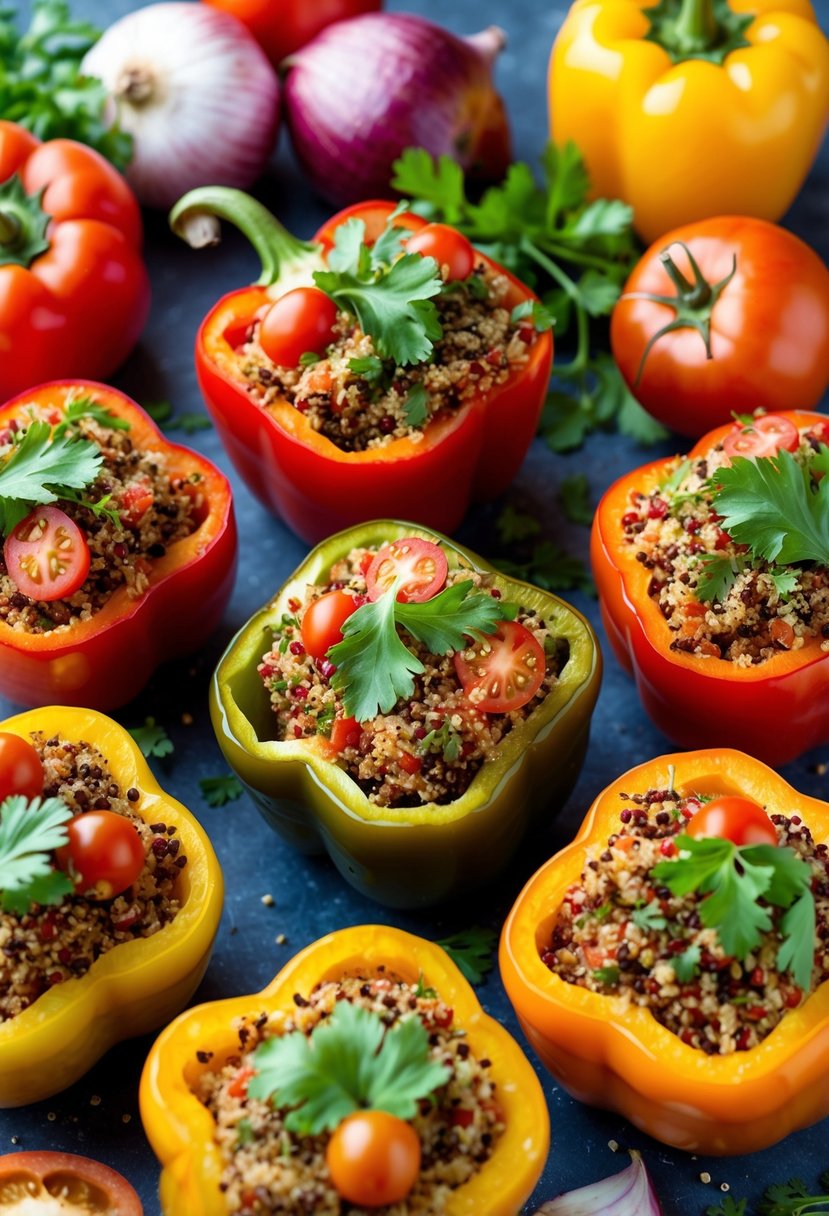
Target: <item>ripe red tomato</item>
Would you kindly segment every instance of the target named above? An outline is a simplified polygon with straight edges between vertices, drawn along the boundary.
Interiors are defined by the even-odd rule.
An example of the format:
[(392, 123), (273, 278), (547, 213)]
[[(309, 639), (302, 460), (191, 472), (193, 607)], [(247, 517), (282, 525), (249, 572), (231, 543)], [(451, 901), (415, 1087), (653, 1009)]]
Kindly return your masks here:
[(770, 414), (757, 417), (750, 426), (738, 426), (723, 439), (723, 451), (729, 458), (739, 456), (750, 458), (774, 456), (782, 449), (795, 452), (801, 443), (798, 429), (792, 421), (780, 415)]
[(467, 279), (474, 269), (476, 255), (471, 242), (462, 234), (449, 225), (438, 223), (430, 223), (408, 239), (405, 251), (433, 257), (440, 267), (448, 266), (447, 281)]
[(126, 487), (118, 498), (119, 515), (122, 521), (130, 527), (138, 527), (146, 513), (153, 506), (154, 496), (150, 483), (140, 482), (134, 482)]
[(448, 571), (447, 559), (440, 546), (424, 539), (413, 537), (406, 537), (383, 546), (374, 557), (366, 573), (367, 594), (370, 600), (375, 601), (389, 589), (397, 578), (404, 579), (397, 592), (397, 601), (418, 603), (427, 601), (435, 596), (444, 585)]
[(312, 602), (306, 610), (301, 623), (301, 636), (306, 652), (316, 659), (323, 659), (330, 648), (342, 640), (342, 627), (345, 621), (357, 608), (353, 596), (340, 590), (334, 590), (324, 594)]
[(284, 58), (306, 44), (330, 23), (381, 9), (382, 0), (206, 0), (211, 6), (231, 13), (246, 25), (274, 65), (278, 66)]
[(143, 1207), (136, 1191), (120, 1173), (97, 1161), (74, 1154), (50, 1151), (26, 1151), (0, 1156), (0, 1212), (21, 1212), (63, 1213), (67, 1216), (87, 1216), (91, 1213), (101, 1216), (143, 1216)]
[(87, 812), (74, 816), (67, 824), (68, 844), (59, 849), (56, 854), (59, 866), (72, 877), (78, 890), (91, 898), (105, 900), (115, 897), (136, 881), (143, 869), (145, 858), (144, 845), (138, 832), (128, 818), (116, 812), (101, 810)]
[(44, 769), (38, 753), (28, 741), (12, 733), (0, 732), (0, 802), (11, 795), (24, 795), (28, 800), (42, 794), (44, 782)]
[(544, 651), (534, 635), (521, 624), (511, 621), (501, 621), (495, 634), (480, 636), (461, 652), (456, 652), (454, 659), (455, 667), (466, 696), (476, 709), (489, 713), (505, 713), (522, 707), (534, 697), (543, 681), (546, 665)]
[[(829, 382), (829, 271), (814, 251), (787, 230), (760, 219), (733, 216), (708, 219), (673, 230), (648, 249), (630, 276), (610, 320), (612, 352), (632, 393), (648, 412), (674, 431), (697, 438), (709, 430), (730, 422), (733, 413), (753, 413), (758, 407), (775, 412), (793, 407), (811, 409), (820, 400)], [(712, 286), (728, 278), (736, 255), (736, 273), (723, 287), (710, 312), (710, 360), (700, 331), (687, 325), (657, 337), (642, 364), (646, 349), (658, 331), (676, 319), (676, 309), (646, 296), (676, 297), (677, 290), (660, 255), (667, 252), (678, 271), (691, 284), (695, 276), (684, 245), (690, 250), (706, 282)], [(701, 307), (692, 315), (702, 317)]]
[(778, 837), (774, 826), (766, 813), (760, 805), (748, 799), (733, 794), (713, 799), (702, 806), (689, 821), (685, 829), (688, 835), (699, 838), (716, 837), (727, 839), (739, 846), (764, 844), (778, 845)]
[(337, 717), (333, 723), (330, 738), (330, 742), (335, 749), (340, 752), (351, 746), (357, 746), (361, 732), (359, 724), (354, 717)]
[(268, 310), (260, 323), (259, 340), (264, 351), (275, 364), (286, 367), (297, 367), (303, 354), (311, 352), (321, 356), (334, 337), (333, 329), (337, 316), (337, 306), (332, 299), (316, 287), (299, 287), (285, 293)]
[(351, 1204), (374, 1207), (397, 1203), (404, 1199), (414, 1185), (420, 1169), (421, 1147), (418, 1135), (411, 1125), (384, 1111), (367, 1110), (356, 1112), (344, 1119), (330, 1139), (326, 1152), (326, 1162), (334, 1185), (339, 1194)]
[(49, 602), (70, 596), (82, 585), (89, 569), (90, 551), (83, 533), (76, 523), (62, 510), (52, 505), (38, 506), (16, 526), (6, 539), (4, 547), (4, 557), (8, 573), (22, 594), (36, 601)]

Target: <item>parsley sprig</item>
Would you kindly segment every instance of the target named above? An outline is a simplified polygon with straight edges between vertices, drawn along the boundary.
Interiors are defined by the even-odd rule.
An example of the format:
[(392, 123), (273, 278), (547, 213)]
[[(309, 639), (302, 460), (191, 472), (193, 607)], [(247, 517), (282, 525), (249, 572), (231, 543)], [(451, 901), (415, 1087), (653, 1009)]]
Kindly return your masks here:
[(174, 750), (174, 745), (164, 726), (156, 722), (155, 718), (147, 716), (143, 726), (130, 728), (128, 732), (132, 737), (145, 757), (163, 758), (171, 754)]
[(252, 1059), (257, 1072), (248, 1085), (248, 1095), (290, 1109), (284, 1119), (287, 1130), (310, 1136), (335, 1129), (343, 1119), (358, 1109), (383, 1110), (404, 1120), (414, 1117), (419, 1099), (429, 1096), (450, 1078), (447, 1066), (430, 1058), (428, 1033), (418, 1015), (404, 1016), (396, 1025), (387, 1029), (379, 1013), (340, 1000), (328, 1018), (320, 1022), (308, 1037), (301, 1031), (269, 1038), (258, 1046)]
[(436, 944), (442, 947), (458, 967), (466, 979), (473, 985), (479, 984), (493, 966), (493, 953), (497, 940), (497, 933), (488, 927), (475, 926), (438, 940)]
[(52, 441), (59, 438), (72, 427), (77, 425), (82, 419), (89, 418), (105, 429), (116, 430), (130, 430), (129, 422), (101, 405), (92, 398), (86, 397), (75, 398), (66, 405), (63, 417), (52, 429)]
[(7, 534), (36, 506), (51, 503), (63, 498), (79, 501), (94, 509), (105, 504), (87, 502), (71, 492), (82, 490), (94, 482), (104, 458), (98, 446), (85, 439), (65, 433), (53, 437), (51, 425), (44, 421), (32, 421), (0, 467), (0, 532)]
[(67, 875), (53, 868), (52, 852), (67, 843), (68, 835), (65, 826), (73, 812), (63, 800), (56, 798), (30, 800), (20, 794), (5, 798), (0, 807), (0, 905), (5, 910), (25, 916), (33, 902), (43, 905), (58, 903), (74, 889)]
[(221, 807), (240, 798), (244, 792), (244, 788), (238, 777), (231, 773), (200, 779), (199, 788), (208, 806), (215, 808)]
[[(821, 1213), (829, 1213), (829, 1171), (824, 1171), (819, 1180), (819, 1184), (826, 1193), (822, 1194), (812, 1194), (803, 1179), (793, 1178), (782, 1184), (773, 1184), (767, 1188), (757, 1210), (759, 1216), (817, 1216)], [(706, 1216), (748, 1216), (746, 1199), (735, 1200), (729, 1195), (719, 1204), (706, 1207)]]

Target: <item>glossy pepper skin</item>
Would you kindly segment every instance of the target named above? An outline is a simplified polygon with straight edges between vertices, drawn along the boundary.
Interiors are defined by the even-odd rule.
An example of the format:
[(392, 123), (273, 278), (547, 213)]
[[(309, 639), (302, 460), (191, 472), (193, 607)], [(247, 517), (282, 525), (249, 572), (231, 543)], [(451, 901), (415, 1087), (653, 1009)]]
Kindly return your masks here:
[[(255, 496), (306, 541), (315, 544), (333, 531), (383, 515), (409, 519), (451, 533), (459, 524), (471, 502), (497, 498), (513, 480), (535, 435), (552, 365), (553, 346), (550, 332), (539, 334), (529, 349), (527, 362), (502, 385), (474, 399), (448, 417), (430, 423), (420, 443), (401, 437), (380, 448), (346, 453), (312, 427), (307, 418), (286, 401), (273, 403), (266, 412), (249, 394), (237, 352), (258, 311), (298, 283), (290, 278), (290, 257), (266, 244), (275, 221), (251, 199), (239, 209), (238, 193), (214, 189), (193, 192), (178, 203), (170, 219), (177, 231), (185, 231), (189, 211), (196, 214), (209, 204), (215, 214), (244, 222), (246, 235), (267, 234), (265, 246), (257, 246), (264, 259), (259, 284), (225, 295), (204, 319), (196, 339), (196, 370), (205, 401), (234, 466)], [(364, 220), (369, 242), (377, 238), (396, 204), (370, 200), (337, 213), (313, 238), (325, 252), (332, 246), (334, 229), (350, 218)], [(477, 259), (509, 280), (507, 308), (535, 296), (508, 272), (480, 254)], [(315, 246), (306, 245), (301, 281), (309, 284), (311, 270), (324, 268), (322, 259), (307, 261)], [(415, 231), (426, 225), (424, 219), (408, 213), (398, 219), (399, 226)], [(234, 213), (224, 210), (228, 192)]]
[(619, 825), (620, 794), (664, 788), (670, 764), (675, 766), (676, 789), (686, 794), (734, 794), (753, 799), (771, 814), (800, 815), (817, 842), (829, 841), (829, 805), (797, 792), (770, 768), (741, 752), (719, 748), (661, 756), (624, 774), (597, 797), (573, 842), (540, 868), (523, 889), (504, 924), (499, 955), (502, 980), (529, 1042), (555, 1078), (580, 1101), (620, 1112), (639, 1129), (668, 1144), (693, 1152), (725, 1156), (760, 1150), (829, 1114), (829, 983), (823, 983), (804, 1003), (789, 1012), (759, 1046), (725, 1056), (709, 1056), (688, 1045), (658, 1022), (648, 1010), (565, 982), (541, 963), (540, 948), (547, 944), (567, 887), (579, 880), (588, 846), (602, 846)]
[[(591, 537), (591, 561), (605, 630), (620, 664), (634, 675), (643, 706), (658, 728), (681, 747), (734, 746), (779, 766), (829, 739), (829, 653), (821, 649), (821, 637), (808, 641), (802, 648), (783, 651), (763, 663), (743, 668), (723, 659), (690, 655), (669, 649), (674, 636), (655, 601), (647, 593), (651, 573), (635, 559), (635, 546), (625, 541), (621, 519), (630, 506), (631, 491), (649, 492), (665, 480), (676, 461), (668, 458), (642, 466), (615, 482), (604, 495), (595, 514)], [(731, 424), (709, 432), (691, 450), (690, 457), (702, 454), (735, 428)], [(799, 426), (826, 422), (821, 414), (790, 411), (780, 413)]]
[(0, 120), (0, 334), (0, 401), (44, 380), (73, 376), (106, 377), (122, 363), (137, 341), (149, 311), (151, 286), (141, 256), (142, 228), (139, 207), (126, 181), (101, 155), (84, 145), (63, 138), (44, 143), (15, 124)]
[(187, 478), (195, 475), (204, 497), (203, 515), (194, 533), (172, 544), (163, 557), (152, 559), (148, 589), (139, 599), (131, 599), (123, 586), (89, 619), (57, 633), (27, 634), (0, 622), (0, 694), (23, 705), (45, 705), (56, 702), (108, 709), (127, 703), (142, 689), (159, 663), (199, 648), (216, 628), (231, 593), (236, 570), (237, 536), (229, 482), (204, 456), (168, 441), (140, 407), (117, 389), (93, 382), (75, 380), (39, 386), (0, 407), (0, 430), (12, 419), (27, 420), (27, 405), (60, 406), (80, 390), (130, 424), (129, 436), (137, 446), (163, 452), (171, 462), (171, 475)]
[(253, 616), (231, 642), (214, 675), (210, 693), (212, 722), (226, 759), (248, 789), (259, 810), (281, 836), (305, 853), (326, 850), (348, 883), (381, 903), (395, 907), (427, 906), (486, 882), (505, 865), (529, 827), (541, 824), (563, 804), (580, 771), (601, 676), (601, 660), (596, 640), (587, 622), (565, 602), (532, 586), (496, 575), (495, 582), (506, 599), (535, 609), (569, 645), (569, 659), (551, 693), (526, 721), (513, 728), (501, 746), (498, 758), (481, 769), (464, 795), (450, 804), (401, 809), (382, 808), (371, 804), (355, 782), (336, 763), (325, 737), (275, 742), (269, 697), (256, 669), (270, 643), (269, 621), (279, 621), (291, 597), (302, 597), (307, 584), (326, 581), (331, 564), (357, 546), (377, 546), (401, 536), (420, 536), (443, 546), (452, 569), (461, 563), (481, 572), (493, 572), (479, 557), (439, 534), (401, 522), (377, 521), (339, 533), (315, 549), (268, 606)]
[(119, 944), (95, 962), (85, 976), (55, 985), (17, 1016), (0, 1024), (0, 1107), (14, 1107), (47, 1098), (77, 1081), (111, 1046), (127, 1038), (145, 1034), (173, 1018), (191, 998), (206, 968), (222, 911), (223, 885), (221, 870), (208, 837), (191, 813), (158, 786), (135, 742), (123, 728), (104, 715), (87, 709), (54, 706), (23, 713), (0, 723), (0, 729), (28, 739), (32, 730), (88, 742), (99, 749), (109, 762), (114, 778), (123, 789), (135, 786), (141, 795), (135, 810), (149, 823), (161, 822), (176, 827), (182, 853), (189, 860), (179, 879), (181, 906), (174, 920), (151, 936)]
[[(205, 1070), (221, 1068), (227, 1058), (240, 1051), (234, 1020), (252, 1013), (293, 1010), (293, 993), (308, 993), (319, 983), (358, 973), (373, 977), (381, 966), (415, 986), (420, 978), (454, 1009), (455, 1024), (464, 1030), (472, 1053), (493, 1061), (489, 1074), (498, 1087), (498, 1099), (505, 1113), (506, 1128), (489, 1159), (471, 1180), (450, 1193), (445, 1216), (514, 1216), (537, 1182), (546, 1159), (549, 1140), (549, 1119), (545, 1098), (531, 1066), (511, 1036), (482, 1010), (475, 993), (440, 946), (386, 925), (362, 925), (328, 934), (297, 954), (262, 992), (198, 1006), (184, 1013), (158, 1037), (147, 1059), (140, 1085), (140, 1109), (146, 1135), (163, 1166), (160, 1187), (163, 1216), (226, 1216), (227, 1206), (219, 1188), (222, 1171), (221, 1158), (213, 1137), (214, 1121), (208, 1109), (194, 1096), (193, 1087)], [(203, 1065), (196, 1060), (196, 1050), (213, 1051), (212, 1061)]]
[[(829, 112), (829, 43), (817, 24), (809, 0), (727, 0), (728, 18), (753, 17), (732, 44), (717, 22), (711, 0), (685, 0), (672, 6), (673, 21), (651, 25), (650, 0), (576, 0), (555, 42), (549, 67), (550, 130), (556, 143), (574, 140), (585, 157), (594, 196), (623, 199), (633, 205), (635, 227), (648, 244), (678, 225), (715, 215), (749, 215), (777, 221), (792, 203), (818, 151)], [(715, 63), (699, 57), (694, 47), (713, 48)]]

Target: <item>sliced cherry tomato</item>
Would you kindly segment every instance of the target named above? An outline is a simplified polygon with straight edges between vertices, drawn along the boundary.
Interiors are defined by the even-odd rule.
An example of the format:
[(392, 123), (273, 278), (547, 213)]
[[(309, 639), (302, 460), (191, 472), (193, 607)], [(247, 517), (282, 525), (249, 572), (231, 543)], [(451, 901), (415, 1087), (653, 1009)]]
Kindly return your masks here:
[(316, 659), (323, 659), (330, 648), (342, 640), (342, 627), (345, 621), (355, 610), (357, 606), (353, 596), (338, 589), (327, 593), (312, 602), (306, 610), (301, 622), (301, 636), (306, 652)]
[(521, 624), (511, 621), (501, 621), (495, 634), (482, 636), (454, 656), (455, 667), (466, 697), (479, 710), (489, 713), (504, 713), (520, 708), (532, 699), (542, 684), (546, 666), (544, 651), (534, 635)]
[(26, 740), (12, 733), (0, 732), (0, 802), (11, 795), (22, 795), (31, 800), (42, 793), (44, 782), (44, 771), (42, 762), (35, 748)]
[(246, 1065), (240, 1068), (233, 1079), (228, 1086), (227, 1092), (231, 1097), (240, 1098), (246, 1098), (249, 1083), (256, 1071), (252, 1066)]
[(778, 838), (775, 828), (765, 811), (759, 804), (740, 796), (730, 795), (713, 799), (702, 806), (689, 821), (685, 829), (688, 835), (699, 838), (716, 837), (727, 839), (739, 846), (748, 845), (778, 845)]
[(59, 849), (56, 854), (60, 867), (72, 877), (78, 890), (91, 898), (103, 900), (114, 898), (138, 879), (144, 867), (145, 851), (140, 835), (128, 818), (115, 812), (103, 810), (94, 810), (74, 816), (67, 824), (68, 844)]
[(419, 1174), (421, 1159), (420, 1139), (411, 1125), (385, 1111), (367, 1110), (356, 1112), (344, 1119), (330, 1139), (326, 1152), (326, 1160), (332, 1181), (339, 1194), (350, 1203), (370, 1207), (382, 1206), (400, 1202), (410, 1192)]
[(143, 1216), (143, 1207), (135, 1190), (120, 1173), (101, 1163), (88, 1158), (68, 1153), (48, 1151), (27, 1151), (0, 1156), (0, 1216), (11, 1216), (40, 1213), (45, 1216)]
[(396, 595), (399, 602), (421, 603), (433, 598), (444, 585), (448, 571), (447, 559), (440, 546), (424, 539), (413, 537), (406, 537), (383, 546), (375, 556), (366, 573), (367, 595), (374, 602), (387, 592), (396, 580), (403, 579)]
[(49, 602), (70, 596), (82, 585), (89, 569), (90, 551), (83, 532), (67, 514), (52, 504), (38, 507), (18, 523), (5, 541), (4, 557), (8, 573), (22, 594), (36, 601)]
[(132, 527), (138, 527), (148, 510), (153, 506), (154, 496), (150, 483), (140, 482), (129, 484), (119, 496), (119, 515), (123, 522)]
[(791, 420), (780, 415), (770, 414), (757, 417), (750, 426), (729, 433), (723, 441), (723, 452), (730, 457), (742, 456), (748, 458), (775, 456), (782, 448), (791, 452), (796, 451), (800, 443), (800, 436), (797, 428)]
[(447, 267), (447, 281), (467, 279), (475, 267), (475, 252), (471, 243), (465, 236), (449, 225), (438, 223), (432, 223), (427, 225), (409, 239), (406, 244), (406, 251), (433, 257), (441, 268)]
[(330, 742), (337, 751), (343, 751), (346, 747), (358, 745), (361, 730), (360, 725), (354, 717), (339, 717), (334, 720), (331, 731)]
[(311, 352), (321, 356), (334, 337), (334, 330), (338, 309), (333, 300), (317, 287), (300, 287), (289, 291), (275, 301), (261, 321), (259, 333), (260, 344), (270, 359), (279, 366), (297, 367), (303, 354)]

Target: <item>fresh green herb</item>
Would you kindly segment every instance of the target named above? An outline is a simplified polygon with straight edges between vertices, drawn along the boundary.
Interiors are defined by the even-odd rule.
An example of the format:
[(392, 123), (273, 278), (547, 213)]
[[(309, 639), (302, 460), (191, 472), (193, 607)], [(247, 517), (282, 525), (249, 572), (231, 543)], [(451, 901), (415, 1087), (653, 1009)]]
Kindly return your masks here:
[(162, 758), (174, 752), (174, 745), (163, 726), (159, 725), (153, 717), (147, 717), (143, 726), (129, 729), (129, 733), (135, 741), (145, 757)]
[(533, 546), (525, 562), (498, 557), (492, 558), (493, 564), (506, 575), (524, 580), (549, 591), (579, 590), (590, 596), (596, 596), (595, 585), (586, 563), (561, 549), (550, 540), (544, 539)]
[(447, 763), (452, 764), (457, 760), (461, 753), (462, 740), (460, 735), (450, 722), (449, 718), (445, 718), (439, 729), (432, 729), (422, 740), (420, 744), (422, 752), (439, 752)]
[(511, 311), (510, 319), (513, 324), (517, 324), (522, 319), (529, 318), (537, 332), (545, 332), (553, 327), (555, 323), (555, 317), (540, 301), (527, 299), (516, 305)]
[(90, 418), (103, 428), (115, 430), (130, 430), (130, 423), (102, 406), (91, 397), (83, 397), (72, 400), (66, 407), (62, 420), (52, 428), (52, 440), (59, 439), (70, 427), (75, 425), (84, 418)]
[(428, 416), (428, 395), (423, 383), (417, 382), (412, 387), (403, 403), (406, 424), (411, 427), (416, 428), (422, 427)]
[(609, 987), (615, 986), (619, 983), (620, 971), (619, 966), (613, 965), (607, 965), (597, 969), (594, 969), (592, 973), (593, 977), (597, 982)]
[(799, 579), (798, 575), (792, 572), (781, 569), (773, 568), (769, 573), (779, 596), (783, 601), (787, 601), (797, 589), (799, 584)]
[(509, 503), (501, 511), (495, 522), (501, 542), (508, 545), (515, 542), (519, 542), (538, 535), (541, 529), (540, 523), (535, 516), (519, 510)]
[(199, 785), (202, 794), (208, 806), (218, 808), (223, 806), (240, 798), (244, 792), (244, 788), (240, 780), (233, 774), (229, 774), (201, 779)]
[(678, 464), (674, 470), (660, 485), (660, 490), (665, 494), (672, 494), (679, 490), (680, 486), (690, 473), (693, 467), (692, 461), (688, 460), (684, 460)]
[(819, 1182), (825, 1193), (821, 1195), (810, 1194), (806, 1184), (799, 1178), (790, 1179), (787, 1183), (773, 1185), (766, 1189), (765, 1195), (759, 1206), (759, 1216), (816, 1216), (820, 1213), (829, 1213), (829, 1170), (821, 1175)]
[(143, 407), (145, 411), (149, 416), (158, 426), (163, 427), (173, 416), (174, 410), (171, 402), (167, 400), (159, 400), (159, 401), (144, 403)]
[(436, 942), (450, 957), (468, 981), (474, 985), (481, 983), (485, 975), (493, 968), (493, 953), (497, 940), (497, 933), (493, 930), (479, 925), (441, 939)]
[(166, 431), (173, 431), (180, 430), (188, 434), (212, 428), (212, 422), (206, 414), (197, 411), (176, 413), (171, 403), (166, 400), (144, 404), (145, 411), (156, 424)]
[(742, 566), (736, 557), (723, 556), (709, 553), (700, 556), (701, 571), (695, 589), (697, 598), (704, 603), (712, 601), (722, 602), (732, 589), (741, 570)]
[(243, 1118), (236, 1124), (237, 1140), (237, 1147), (245, 1147), (254, 1141), (254, 1134), (253, 1127), (249, 1119)]
[(729, 1195), (726, 1195), (720, 1203), (706, 1208), (706, 1216), (746, 1216), (747, 1206), (747, 1202), (744, 1198), (736, 1201)]
[(564, 479), (560, 487), (559, 496), (566, 518), (573, 523), (590, 526), (593, 518), (593, 509), (590, 499), (589, 483), (585, 474), (574, 474)]
[(374, 385), (382, 382), (386, 375), (386, 366), (380, 358), (373, 355), (350, 358), (348, 366), (350, 371), (361, 377), (370, 384)]
[(257, 1071), (247, 1087), (250, 1097), (271, 1101), (276, 1108), (291, 1108), (283, 1119), (287, 1129), (307, 1136), (334, 1130), (344, 1118), (359, 1108), (382, 1110), (406, 1120), (416, 1115), (418, 1100), (427, 1097), (450, 1078), (448, 1067), (429, 1058), (429, 1035), (417, 1014), (406, 1016), (388, 1029), (379, 1014), (340, 1000), (329, 1017), (317, 1025), (308, 1037), (300, 1031), (267, 1039), (257, 1047), (252, 1060)]
[(419, 998), (430, 999), (437, 999), (438, 995), (437, 991), (433, 988), (425, 985), (423, 972), (421, 971), (418, 977), (418, 981), (414, 991), (415, 996)]
[(699, 972), (699, 966), (701, 958), (701, 951), (698, 945), (692, 944), (683, 952), (673, 958), (672, 964), (676, 978), (679, 983), (690, 983)]
[(762, 898), (766, 903), (787, 910), (778, 927), (783, 940), (778, 949), (778, 969), (790, 971), (797, 986), (808, 991), (811, 981), (814, 951), (815, 915), (810, 866), (790, 848), (768, 845), (738, 846), (722, 838), (696, 838), (681, 834), (675, 839), (680, 853), (676, 860), (661, 862), (652, 871), (652, 876), (678, 896), (694, 892), (708, 897), (700, 900), (699, 913), (704, 927), (715, 929), (725, 954), (742, 960), (761, 944), (761, 935), (771, 930), (773, 921), (769, 907), (757, 902)]
[(601, 922), (609, 917), (613, 910), (613, 905), (608, 902), (595, 909), (592, 914), (595, 919)]
[(662, 930), (666, 927), (667, 921), (661, 911), (658, 903), (653, 902), (647, 903), (641, 900), (639, 905), (633, 910), (631, 918), (634, 924), (645, 933)]
[(0, 805), (0, 908), (25, 916), (34, 902), (42, 905), (56, 904), (73, 891), (73, 884), (66, 874), (54, 869), (51, 853), (68, 842), (66, 824), (72, 817), (72, 811), (62, 799), (52, 798), (30, 800), (20, 794), (6, 797)]
[(306, 351), (301, 354), (299, 358), (299, 366), (304, 367), (312, 366), (321, 361), (321, 355), (313, 351)]
[(0, 532), (7, 534), (24, 518), (34, 506), (51, 503), (71, 496), (71, 491), (83, 489), (94, 482), (103, 460), (100, 448), (85, 439), (63, 435), (52, 441), (50, 425), (43, 421), (32, 421), (0, 467)]
[(330, 736), (331, 731), (336, 714), (336, 703), (332, 701), (325, 704), (316, 716), (316, 730), (318, 734)]

